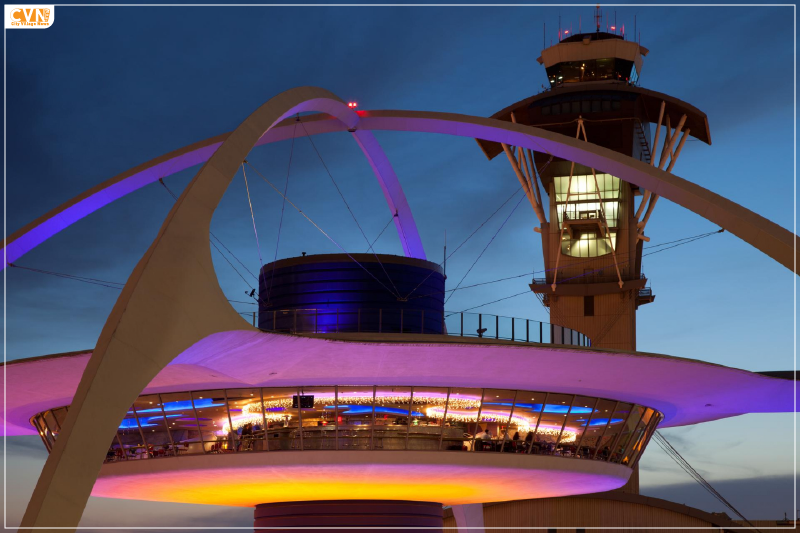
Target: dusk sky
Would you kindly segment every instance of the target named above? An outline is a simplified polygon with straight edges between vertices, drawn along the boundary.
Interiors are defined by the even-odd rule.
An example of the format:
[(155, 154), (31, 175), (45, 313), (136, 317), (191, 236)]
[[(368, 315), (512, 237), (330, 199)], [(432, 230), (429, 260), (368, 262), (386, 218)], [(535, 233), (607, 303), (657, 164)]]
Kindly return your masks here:
[[(87, 189), (134, 166), (181, 147), (234, 129), (257, 107), (283, 90), (306, 85), (322, 87), (363, 108), (442, 111), (486, 116), (540, 91), (547, 80), (537, 59), (544, 43), (556, 42), (559, 16), (563, 27), (588, 29), (593, 8), (365, 7), (241, 8), (56, 7), (56, 24), (44, 31), (6, 30), (6, 235)], [(739, 7), (695, 8), (605, 7), (632, 35), (635, 20), (646, 55), (640, 85), (687, 101), (708, 114), (712, 144), (688, 141), (673, 172), (791, 229), (794, 224), (794, 8)], [(657, 299), (638, 311), (638, 350), (697, 359), (753, 371), (794, 369), (794, 274), (734, 236), (726, 232), (645, 258), (643, 266)], [(520, 186), (503, 156), (489, 162), (472, 139), (418, 133), (376, 132), (408, 196), (429, 260), (441, 261), (445, 230), (449, 251), (462, 242)], [(778, 519), (795, 511), (793, 414), (749, 415), (662, 432), (685, 458), (750, 519)], [(12, 268), (6, 270), (6, 356), (8, 360), (92, 348), (120, 291)], [(21, 258), (18, 265), (123, 283), (155, 236), (174, 200), (154, 183), (90, 215)], [(349, 252), (366, 252), (366, 244), (307, 138), (294, 143), (287, 196)], [(81, 524), (99, 526), (251, 526), (252, 509), (91, 499)], [(314, 142), (368, 237), (374, 240), (391, 217), (372, 171), (349, 134), (315, 136)], [(463, 283), (467, 285), (542, 270), (541, 242), (533, 209), (523, 202)], [(713, 511), (725, 510), (653, 444), (640, 462), (642, 493)], [(549, 321), (548, 314), (532, 293), (487, 305), (482, 304), (525, 291), (530, 278), (522, 278), (456, 291), (446, 308)], [(215, 214), (211, 229), (253, 273), (260, 266), (242, 174), (237, 174)], [(18, 525), (47, 454), (38, 437), (10, 437), (7, 445), (8, 525)], [(706, 219), (661, 199), (646, 229), (653, 245), (719, 229)], [(269, 262), (275, 254), (282, 199), (261, 180), (251, 179), (250, 186), (262, 256)], [(339, 250), (302, 217), (286, 207), (277, 258)], [(511, 201), (446, 263), (450, 289), (463, 276), (515, 206)], [(276, 184), (286, 183), (290, 141), (254, 149), (248, 160)], [(214, 252), (219, 282), (229, 299), (246, 301), (247, 284)], [(378, 253), (403, 254), (392, 226), (376, 243)], [(164, 180), (178, 194), (200, 168), (196, 166)], [(253, 311), (253, 305), (233, 304), (240, 311)]]

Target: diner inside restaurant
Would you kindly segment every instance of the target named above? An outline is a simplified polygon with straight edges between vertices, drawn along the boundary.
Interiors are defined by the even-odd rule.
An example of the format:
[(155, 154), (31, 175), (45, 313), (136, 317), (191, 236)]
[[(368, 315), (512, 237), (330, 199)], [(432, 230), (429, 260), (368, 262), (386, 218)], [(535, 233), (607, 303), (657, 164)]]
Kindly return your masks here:
[[(641, 405), (580, 395), (498, 389), (392, 386), (316, 386), (308, 387), (228, 389), (152, 394), (139, 397), (122, 421), (107, 454), (107, 462), (150, 459), (189, 454), (212, 454), (317, 450), (435, 450), (483, 453), (509, 453), (557, 456), (613, 462), (633, 467), (663, 415)], [(39, 413), (30, 420), (50, 451), (65, 419), (68, 406)]]

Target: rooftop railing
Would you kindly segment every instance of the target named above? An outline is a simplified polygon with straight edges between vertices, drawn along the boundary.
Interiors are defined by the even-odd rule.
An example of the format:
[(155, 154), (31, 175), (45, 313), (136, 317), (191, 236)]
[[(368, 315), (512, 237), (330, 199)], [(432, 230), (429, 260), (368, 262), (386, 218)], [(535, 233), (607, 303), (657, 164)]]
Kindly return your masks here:
[[(600, 270), (587, 272), (576, 276), (566, 276), (563, 271), (559, 275), (558, 284), (598, 283), (601, 282), (617, 282), (619, 279), (616, 273), (608, 274)], [(532, 285), (548, 285), (552, 283), (552, 274), (549, 279), (547, 278), (536, 277), (532, 278)], [(641, 273), (638, 279), (647, 279), (645, 274)], [(613, 265), (611, 265), (607, 270), (613, 270)], [(627, 281), (625, 278), (623, 281)]]
[(241, 314), (247, 318), (252, 318), (253, 325), (264, 331), (298, 334), (308, 333), (319, 334), (344, 333), (444, 334), (452, 336), (514, 341), (582, 346), (591, 346), (591, 341), (587, 336), (573, 329), (554, 324), (528, 319), (480, 313), (450, 312), (439, 313), (422, 309), (349, 309), (313, 308), (309, 309), (289, 309), (268, 311), (260, 314), (253, 312)]

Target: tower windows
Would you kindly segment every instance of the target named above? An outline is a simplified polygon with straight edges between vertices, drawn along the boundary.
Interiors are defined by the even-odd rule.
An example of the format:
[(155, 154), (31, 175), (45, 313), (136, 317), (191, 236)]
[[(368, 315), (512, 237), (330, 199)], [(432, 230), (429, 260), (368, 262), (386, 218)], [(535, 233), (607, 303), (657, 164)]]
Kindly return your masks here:
[[(600, 173), (594, 175), (554, 176), (554, 196), (552, 201), (555, 205), (559, 226), (559, 230), (564, 229), (562, 236), (562, 254), (574, 257), (597, 257), (610, 253), (615, 244), (618, 225), (618, 213), (621, 188), (619, 179), (608, 174)], [(604, 232), (608, 227), (608, 235)]]

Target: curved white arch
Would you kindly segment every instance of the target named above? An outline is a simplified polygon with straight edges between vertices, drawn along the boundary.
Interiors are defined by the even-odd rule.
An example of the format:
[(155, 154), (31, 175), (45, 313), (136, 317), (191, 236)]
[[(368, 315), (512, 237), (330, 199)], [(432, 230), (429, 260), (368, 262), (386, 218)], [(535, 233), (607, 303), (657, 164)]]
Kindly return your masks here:
[(256, 110), (224, 141), (192, 180), (172, 207), (155, 239), (129, 277), (103, 328), (94, 351), (82, 376), (57, 442), (47, 460), (25, 513), (19, 531), (31, 531), (35, 528), (57, 528), (73, 529), (77, 526), (102, 464), (108, 442), (112, 440), (119, 423), (142, 390), (171, 360), (197, 342), (216, 333), (239, 330), (254, 331), (229, 305), (216, 279), (208, 241), (212, 215), (242, 162), (262, 135), (283, 119), (300, 112), (315, 111), (328, 113), (353, 130), (359, 118), (338, 97), (323, 89), (304, 87), (278, 94)]
[[(690, 210), (725, 229), (793, 271), (797, 255), (795, 244), (797, 237), (789, 231), (734, 202), (684, 179), (608, 149), (537, 128), (494, 119), (449, 113), (406, 111), (361, 111), (354, 134), (378, 177), (390, 207), (398, 212), (395, 222), (407, 256), (425, 258), (421, 242), (405, 197), (386, 157), (368, 130), (407, 131), (437, 133), (483, 139), (537, 150), (604, 171), (658, 194)], [(7, 262), (12, 262), (59, 231), (101, 207), (149, 183), (207, 160), (230, 134), (224, 134), (177, 150), (136, 167), (105, 182), (58, 207), (10, 235), (6, 241)], [(338, 120), (332, 120), (325, 116), (303, 117), (309, 135), (350, 129)], [(256, 144), (260, 145), (290, 138), (293, 121), (289, 119), (263, 135)]]

